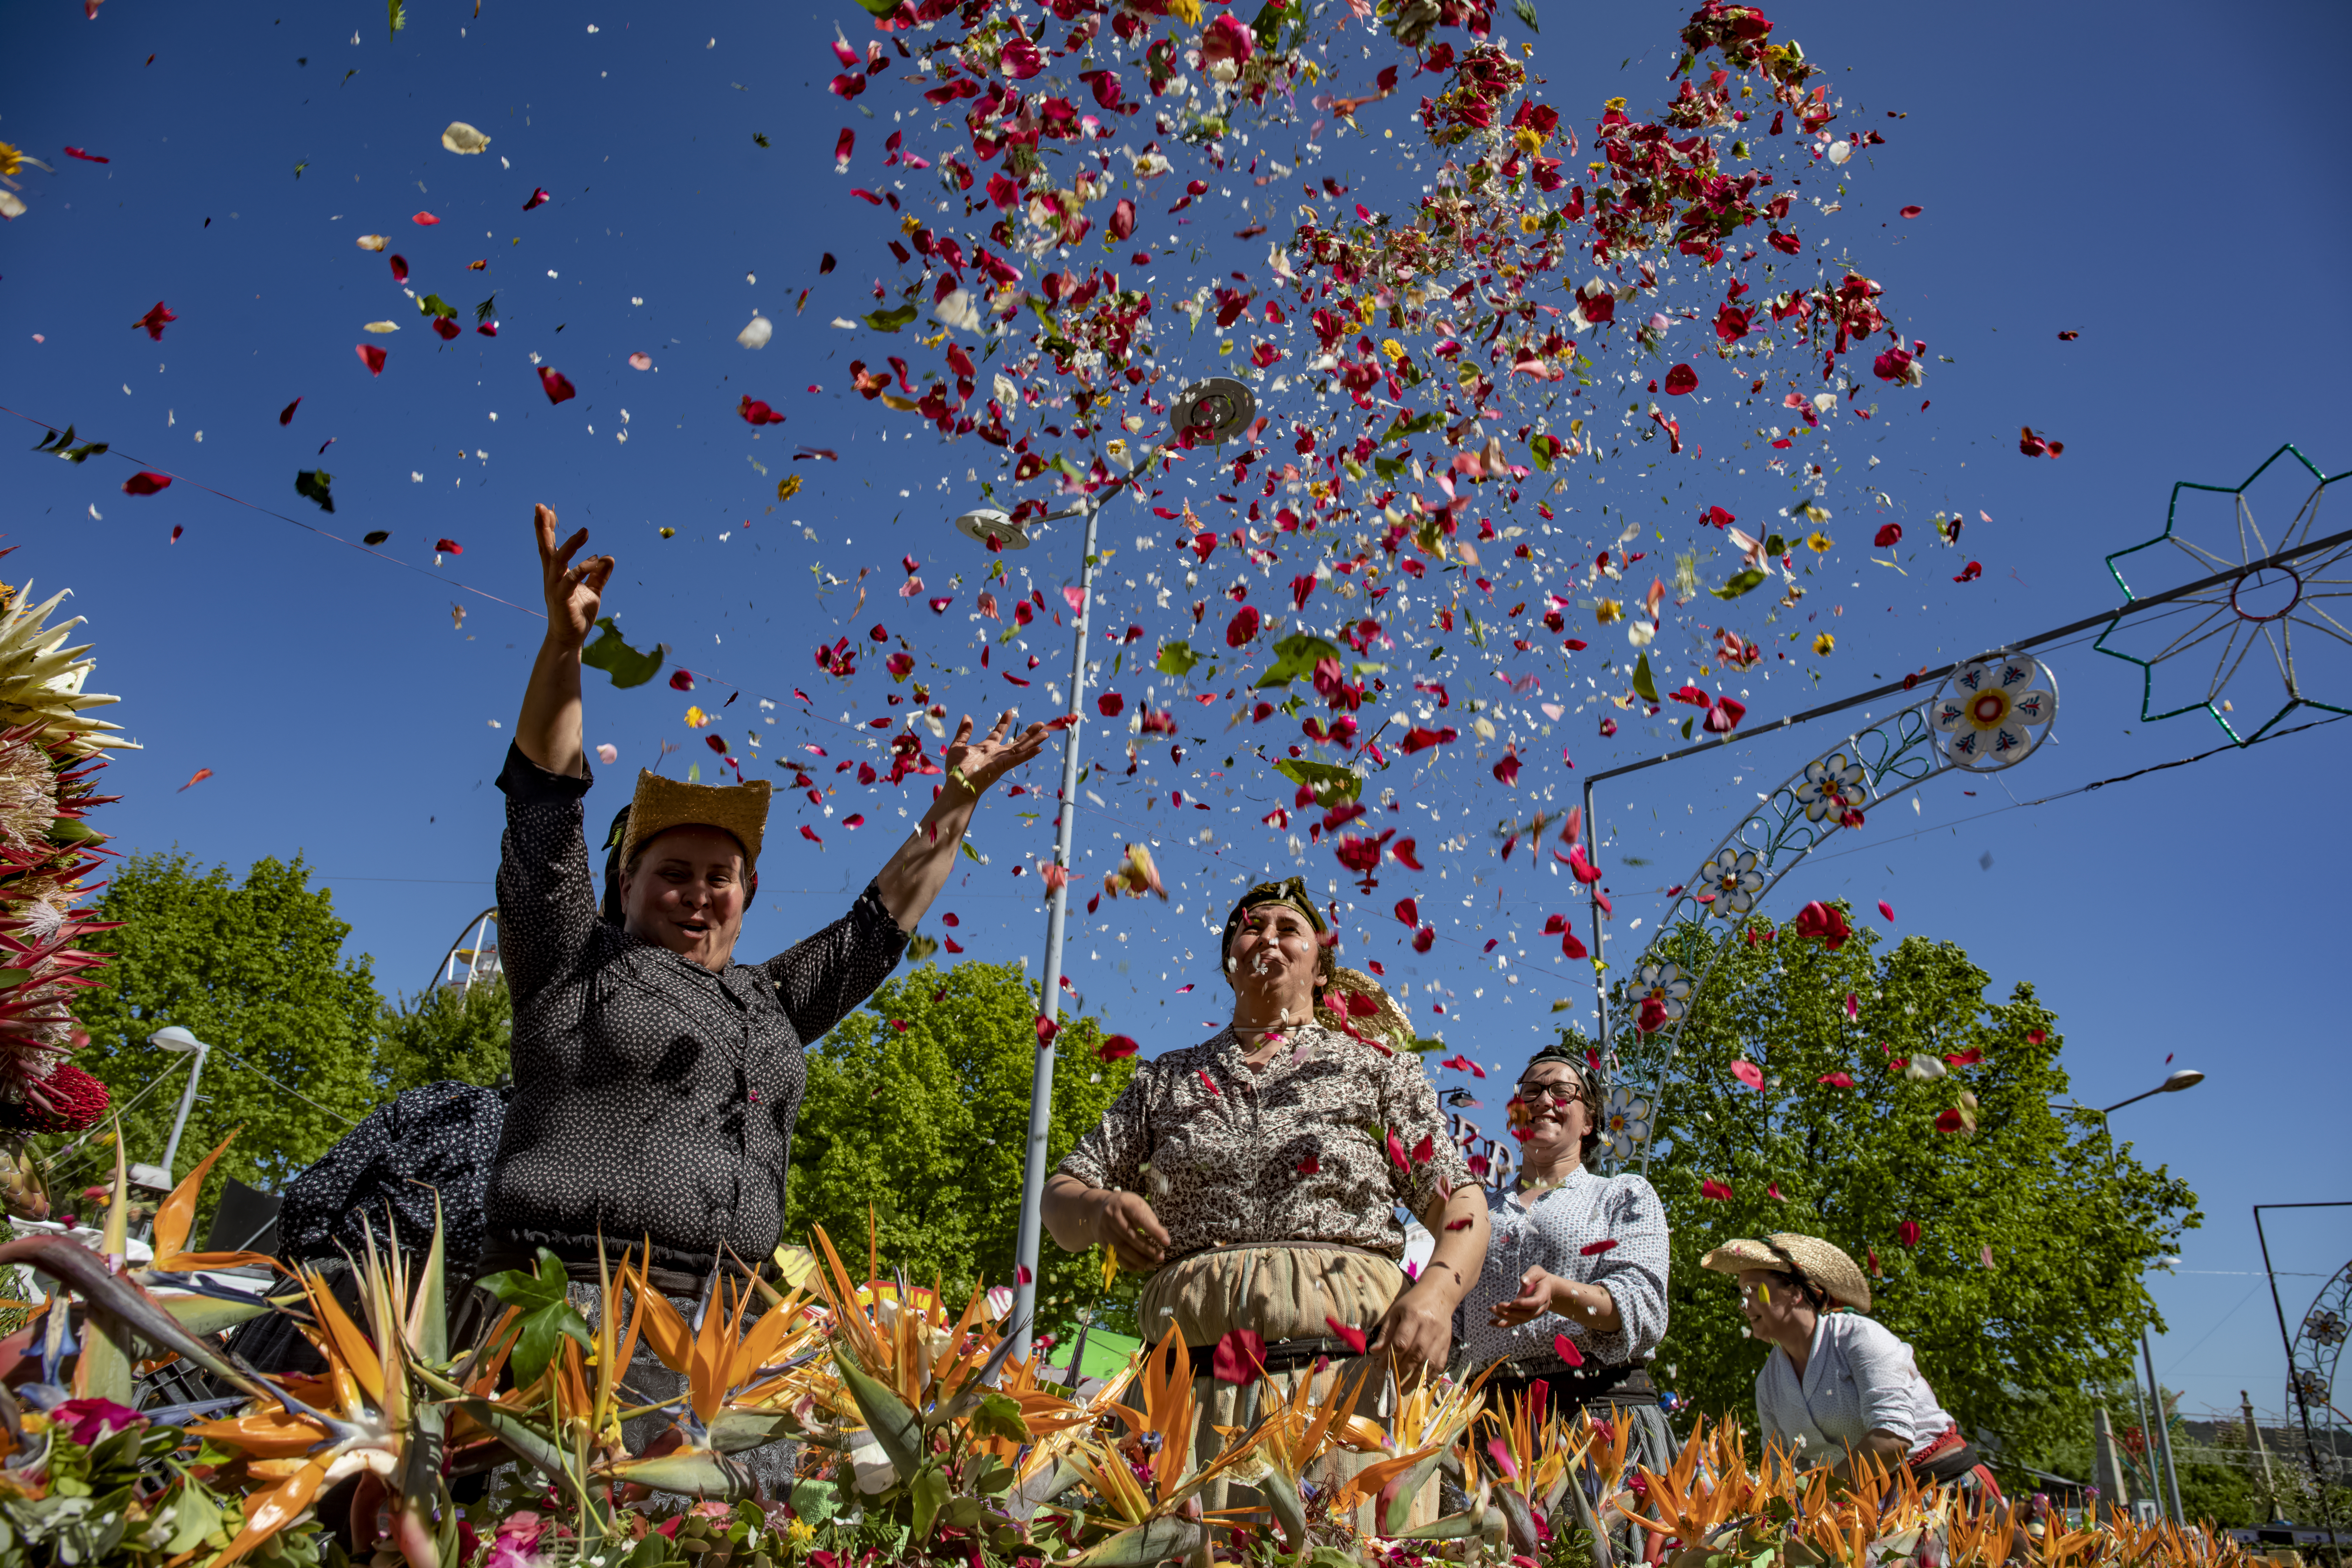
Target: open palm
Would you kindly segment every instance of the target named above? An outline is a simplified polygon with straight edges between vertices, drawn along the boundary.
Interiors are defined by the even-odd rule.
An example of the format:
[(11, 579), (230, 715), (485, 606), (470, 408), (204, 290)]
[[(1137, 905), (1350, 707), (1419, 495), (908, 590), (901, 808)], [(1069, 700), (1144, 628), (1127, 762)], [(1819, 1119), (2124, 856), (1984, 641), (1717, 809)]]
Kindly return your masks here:
[(1005, 738), (1014, 717), (1008, 710), (985, 736), (977, 741), (972, 740), (973, 720), (966, 715), (944, 752), (944, 764), (950, 779), (961, 782), (974, 797), (982, 794), (1003, 774), (1035, 757), (1042, 749), (1049, 732), (1045, 723), (1034, 723), (1013, 739)]

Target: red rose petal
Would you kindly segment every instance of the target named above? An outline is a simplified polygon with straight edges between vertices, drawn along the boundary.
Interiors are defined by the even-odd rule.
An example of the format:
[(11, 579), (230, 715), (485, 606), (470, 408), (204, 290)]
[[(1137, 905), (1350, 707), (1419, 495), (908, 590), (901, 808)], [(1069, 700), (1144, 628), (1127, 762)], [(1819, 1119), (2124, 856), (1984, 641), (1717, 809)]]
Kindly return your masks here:
[(141, 496), (155, 494), (169, 487), (173, 481), (170, 476), (150, 471), (141, 471), (123, 482), (121, 489), (125, 494)]
[(421, 226), (436, 226), (440, 221), (436, 216), (425, 212), (418, 212), (413, 216), (413, 222)]
[(362, 343), (355, 346), (355, 352), (368, 366), (373, 375), (380, 375), (386, 360), (386, 352), (377, 345)]
[(1678, 363), (1670, 369), (1664, 382), (1664, 389), (1669, 395), (1683, 395), (1694, 391), (1698, 384), (1696, 374), (1688, 363)]
[(542, 386), (551, 405), (559, 405), (576, 396), (576, 390), (567, 378), (551, 367), (541, 366), (538, 373), (542, 383)]

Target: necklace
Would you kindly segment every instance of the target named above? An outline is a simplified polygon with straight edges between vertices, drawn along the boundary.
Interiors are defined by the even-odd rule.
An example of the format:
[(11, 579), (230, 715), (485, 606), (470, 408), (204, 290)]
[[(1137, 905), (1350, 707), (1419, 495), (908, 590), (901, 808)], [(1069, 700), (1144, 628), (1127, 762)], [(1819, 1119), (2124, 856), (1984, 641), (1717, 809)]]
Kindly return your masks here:
[(1568, 1173), (1553, 1177), (1530, 1182), (1523, 1170), (1515, 1179), (1515, 1186), (1520, 1194), (1535, 1198), (1561, 1186), (1576, 1173), (1572, 1167)]

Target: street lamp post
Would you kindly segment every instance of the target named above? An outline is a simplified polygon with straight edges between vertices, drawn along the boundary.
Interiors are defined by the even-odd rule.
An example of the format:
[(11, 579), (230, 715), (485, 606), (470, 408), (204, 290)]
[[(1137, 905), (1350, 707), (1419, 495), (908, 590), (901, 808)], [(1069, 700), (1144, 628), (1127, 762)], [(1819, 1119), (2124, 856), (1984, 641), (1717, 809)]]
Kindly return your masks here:
[[(2147, 1381), (2147, 1394), (2153, 1405), (2152, 1426), (2147, 1416), (2143, 1416), (2143, 1431), (2152, 1442), (2160, 1444), (2165, 1484), (2174, 1521), (2186, 1527), (2168, 1426), (2153, 1363), (2151, 1342), (2144, 1325), (2139, 1335)], [(2103, 1132), (2113, 1158), (2116, 1152), (2109, 1119), (2113, 1112), (2155, 1095), (2182, 1091), (2195, 1087), (2206, 1078), (2200, 1070), (2184, 1068), (2176, 1070), (2156, 1087), (2102, 1109), (2053, 1102), (2064, 1108), (2090, 1111), (2100, 1118)], [(2152, 1475), (2157, 1454), (2151, 1449), (2149, 1457)]]
[(192, 1055), (191, 1065), (162, 1162), (167, 1182), (175, 1179), (174, 1163), (177, 1150), (196, 1095), (198, 1081), (211, 1048), (184, 1027), (171, 1025), (156, 1031), (150, 1036), (150, 1044), (163, 1050)]
[[(1056, 1024), (1075, 824), (1092, 589), (1097, 559), (1097, 526), (1103, 498), (1089, 494), (1074, 508), (1042, 520), (1049, 522), (1083, 514), (1086, 523), (1062, 776), (1057, 803), (1055, 864), (1065, 876), (1049, 892), (1047, 938), (1039, 1003), (1041, 1019)], [(1015, 1300), (1012, 1319), (1017, 1357), (1031, 1359), (1042, 1233), (1042, 1191), (1046, 1176), (1055, 1051), (1052, 1031), (1042, 1031), (1035, 1060), (1025, 1144), (1016, 1256)], [(1242, 384), (1220, 377), (1188, 385), (1171, 407), (1171, 426), (1197, 445), (1219, 446), (1243, 432), (1255, 412), (1255, 396)], [(982, 510), (955, 519), (960, 532), (999, 548), (1026, 548), (1026, 535), (1003, 512)], [(1146, 473), (1176, 437), (1139, 449), (1129, 471)]]

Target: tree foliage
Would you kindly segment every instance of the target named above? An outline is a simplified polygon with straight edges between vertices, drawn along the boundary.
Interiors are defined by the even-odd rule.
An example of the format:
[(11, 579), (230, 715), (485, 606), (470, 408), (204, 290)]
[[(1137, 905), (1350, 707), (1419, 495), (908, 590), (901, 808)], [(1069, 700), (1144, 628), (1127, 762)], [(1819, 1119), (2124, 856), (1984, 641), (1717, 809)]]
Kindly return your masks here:
[(212, 1048), (181, 1145), (184, 1166), (242, 1124), (245, 1131), (216, 1170), (252, 1184), (275, 1188), (325, 1151), (380, 1098), (373, 1068), (379, 1000), (367, 958), (344, 960), (341, 947), (351, 927), (334, 915), (331, 890), (309, 887), (310, 869), (299, 855), (289, 863), (265, 857), (236, 884), (224, 865), (202, 870), (182, 854), (136, 854), (123, 861), (98, 904), (100, 919), (125, 923), (93, 939), (90, 947), (114, 954), (100, 986), (82, 994), (75, 1011), (91, 1037), (89, 1048), (77, 1058), (122, 1104), (160, 1075), (172, 1075), (122, 1118), (127, 1147), (132, 1160), (161, 1160), (189, 1058), (151, 1047), (149, 1035), (167, 1025), (182, 1026)]
[(385, 1003), (380, 1015), (377, 1064), (384, 1098), (447, 1079), (491, 1088), (510, 1076), (511, 1005), (506, 981), (500, 975), (466, 989), (438, 985), (404, 1005)]
[[(899, 1266), (911, 1284), (941, 1279), (950, 1300), (961, 1301), (974, 1283), (1012, 1284), (1015, 1271), (1022, 1173), (1037, 1040), (1035, 988), (1017, 966), (967, 963), (943, 973), (929, 963), (883, 984), (867, 1005), (808, 1051), (808, 1089), (794, 1136), (785, 1239), (799, 1244), (820, 1223), (855, 1268), (863, 1263), (871, 1209), (875, 1242), (884, 1268)], [(1097, 1019), (1066, 1016), (1056, 1046), (1049, 1158), (1056, 1163), (1101, 1116), (1133, 1075), (1132, 1059), (1104, 1063), (1097, 1054), (1104, 1036)], [(1039, 1330), (1067, 1332), (1082, 1308), (1132, 1304), (1133, 1278), (1121, 1276), (1105, 1300), (1099, 1253), (1066, 1255), (1046, 1238), (1040, 1248)]]
[[(1983, 998), (1990, 979), (1957, 945), (1910, 937), (1882, 952), (1876, 933), (1860, 929), (1838, 952), (1756, 919), (1730, 941), (1714, 973), (1695, 994), (1675, 1058), (1664, 1064), (1665, 1033), (1619, 1039), (1625, 1079), (1650, 1096), (1663, 1064), (1667, 1083), (1651, 1172), (1674, 1226), (1669, 1336), (1658, 1354), (1672, 1385), (1703, 1411), (1753, 1421), (1753, 1380), (1766, 1348), (1748, 1340), (1729, 1279), (1700, 1269), (1700, 1257), (1727, 1239), (1784, 1230), (1821, 1236), (1844, 1248), (1871, 1273), (1874, 1316), (1915, 1347), (1918, 1366), (1967, 1433), (1989, 1429), (2010, 1455), (2026, 1460), (2089, 1430), (2084, 1390), (2127, 1378), (2139, 1329), (2157, 1319), (2139, 1275), (2201, 1220), (2188, 1185), (2111, 1143), (2095, 1116), (2051, 1108), (2069, 1094), (2055, 1018), (2022, 982), (2000, 1004)], [(1696, 973), (1707, 962), (1707, 935), (1688, 925), (1667, 933), (1655, 950)], [(1760, 1091), (1733, 1075), (1739, 1061), (1761, 1069)], [(1729, 1186), (1727, 1201), (1702, 1195), (1707, 1180)]]

